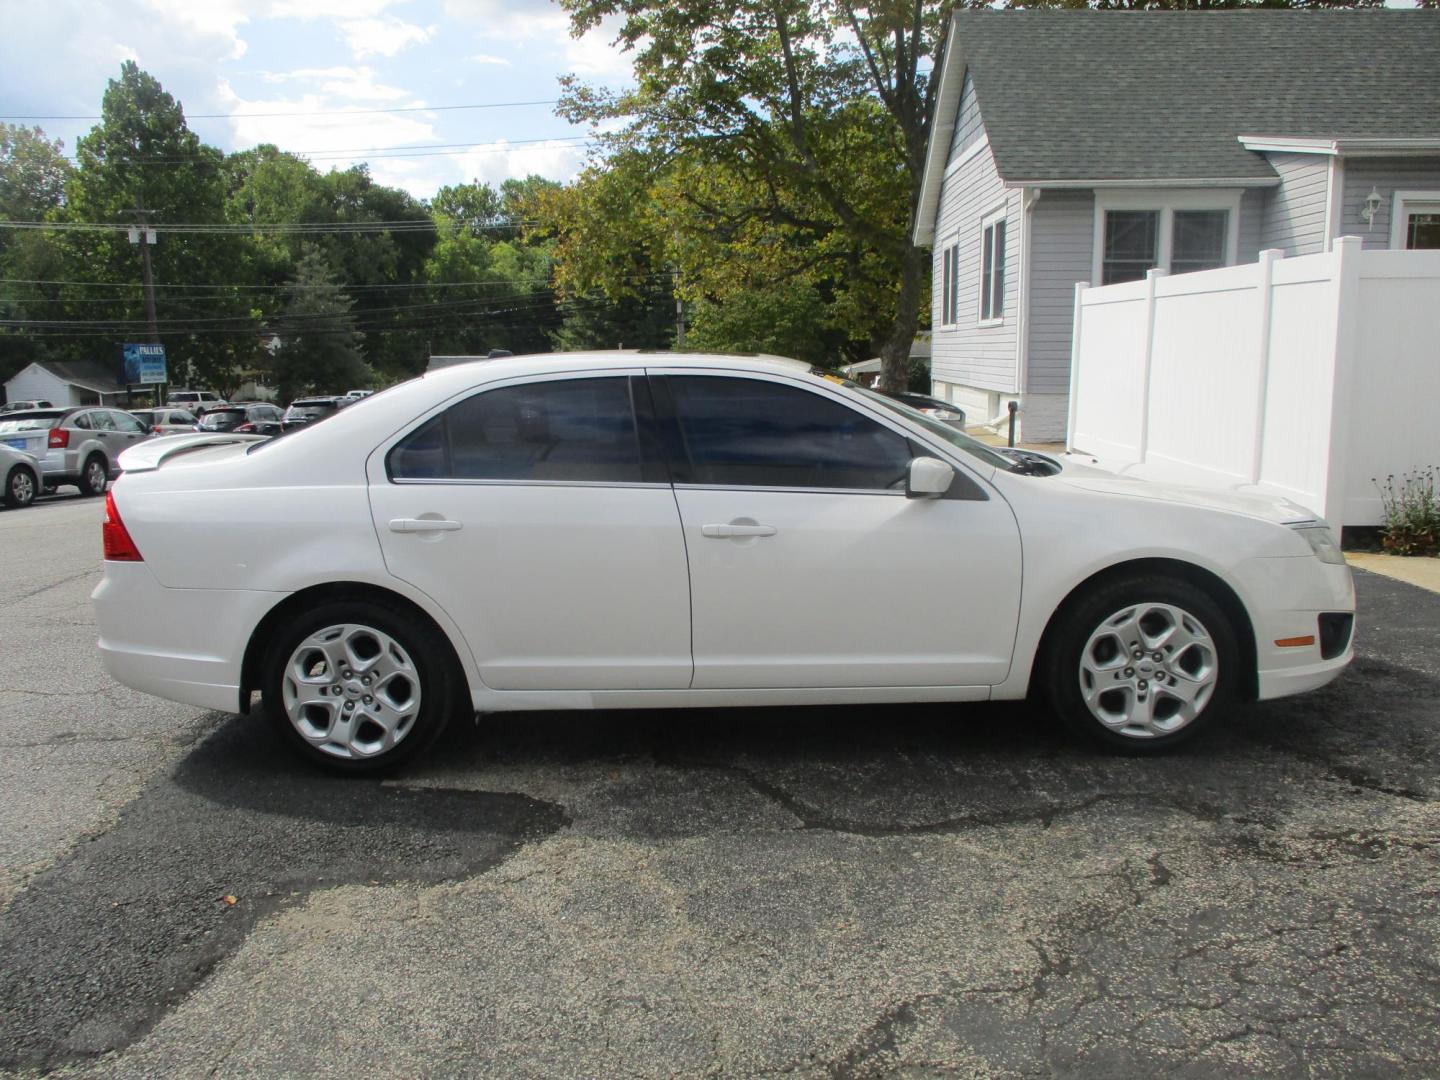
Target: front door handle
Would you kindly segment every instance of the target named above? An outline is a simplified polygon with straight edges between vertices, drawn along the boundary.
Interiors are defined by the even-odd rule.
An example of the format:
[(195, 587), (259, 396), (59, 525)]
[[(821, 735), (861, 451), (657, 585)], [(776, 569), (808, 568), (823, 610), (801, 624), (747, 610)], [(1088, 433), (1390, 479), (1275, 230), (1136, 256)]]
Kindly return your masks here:
[(437, 518), (396, 518), (389, 521), (389, 530), (396, 533), (417, 533), (459, 531), (462, 527), (462, 522)]
[(725, 539), (755, 537), (766, 537), (775, 535), (778, 530), (774, 526), (752, 523), (733, 522), (726, 524), (708, 524), (702, 526), (702, 536), (709, 538), (720, 538)]

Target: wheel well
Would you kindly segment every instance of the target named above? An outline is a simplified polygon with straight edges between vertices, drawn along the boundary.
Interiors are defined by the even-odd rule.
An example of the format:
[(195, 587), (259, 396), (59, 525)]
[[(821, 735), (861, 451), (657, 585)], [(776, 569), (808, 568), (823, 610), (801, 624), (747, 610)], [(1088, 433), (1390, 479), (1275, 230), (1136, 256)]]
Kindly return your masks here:
[(333, 582), (307, 588), (290, 595), (269, 611), (256, 626), (247, 645), (242, 663), (240, 694), (241, 712), (249, 714), (251, 694), (260, 688), (261, 666), (272, 637), (285, 622), (301, 612), (320, 603), (333, 600), (370, 601), (401, 610), (406, 614), (428, 625), (446, 645), (447, 659), (455, 676), (457, 691), (469, 702), (468, 680), (448, 635), (425, 610), (404, 596), (382, 587), (359, 582)]
[(1053, 643), (1052, 638), (1064, 615), (1089, 592), (1099, 586), (1124, 577), (1159, 574), (1180, 578), (1208, 593), (1231, 621), (1240, 651), (1242, 667), (1238, 693), (1246, 700), (1254, 700), (1258, 695), (1257, 653), (1253, 627), (1248, 613), (1239, 597), (1224, 580), (1208, 570), (1184, 561), (1162, 558), (1147, 558), (1128, 561), (1101, 570), (1074, 587), (1051, 615), (1041, 639), (1036, 662), (1032, 669), (1032, 694), (1037, 688), (1034, 681), (1043, 666), (1039, 661)]

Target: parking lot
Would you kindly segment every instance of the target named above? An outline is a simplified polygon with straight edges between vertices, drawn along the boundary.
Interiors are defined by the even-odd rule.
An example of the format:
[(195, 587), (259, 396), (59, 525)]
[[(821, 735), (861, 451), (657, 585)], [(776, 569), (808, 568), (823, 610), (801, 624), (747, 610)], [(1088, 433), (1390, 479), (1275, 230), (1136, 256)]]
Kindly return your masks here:
[(7, 572), (0, 599), (0, 1065), (91, 1075), (853, 1076), (1431, 1076), (1440, 1071), (1440, 818), (1439, 814), (1440, 596), (1362, 572), (1358, 663), (1342, 680), (1313, 695), (1244, 708), (1192, 748), (1154, 760), (1109, 756), (1074, 744), (1025, 707), (997, 706), (523, 714), (458, 726), (420, 763), (388, 782), (335, 780), (304, 767), (263, 723), (160, 702), (116, 686), (98, 668), (88, 597), (98, 577), (100, 501), (61, 496), (0, 517)]

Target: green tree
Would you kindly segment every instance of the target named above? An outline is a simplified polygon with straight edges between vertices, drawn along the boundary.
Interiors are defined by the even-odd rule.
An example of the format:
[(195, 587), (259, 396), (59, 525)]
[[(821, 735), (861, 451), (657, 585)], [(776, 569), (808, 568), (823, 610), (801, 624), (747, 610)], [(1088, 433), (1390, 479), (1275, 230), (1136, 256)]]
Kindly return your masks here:
[(312, 393), (342, 393), (351, 388), (367, 385), (374, 377), (361, 352), (364, 337), (357, 329), (351, 300), (337, 281), (323, 252), (312, 248), (303, 253), (286, 294), (285, 310), (272, 327), (279, 340), (269, 369), (282, 401)]
[[(631, 184), (653, 200), (663, 193), (673, 230), (656, 234), (657, 244), (705, 244), (707, 218), (713, 235), (752, 267), (730, 275), (730, 289), (680, 282), (723, 299), (753, 285), (757, 267), (772, 276), (825, 281), (838, 325), (878, 346), (889, 385), (904, 386), (910, 344), (925, 308), (929, 256), (910, 242), (935, 90), (929, 63), (942, 34), (941, 6), (916, 3), (861, 7), (846, 0), (743, 0), (721, 11), (673, 0), (563, 0), (576, 35), (594, 28), (607, 16), (622, 15), (620, 42), (634, 51), (635, 90), (616, 94), (569, 81), (562, 111), (576, 121), (624, 123), (606, 142), (635, 178)], [(605, 246), (614, 255), (619, 238)]]
[[(157, 314), (161, 339), (166, 343), (172, 381), (197, 381), (212, 388), (234, 383), (237, 371), (254, 365), (259, 349), (259, 326), (244, 291), (236, 288), (246, 264), (246, 237), (167, 230), (166, 225), (223, 224), (225, 205), (221, 152), (202, 143), (187, 126), (181, 105), (151, 76), (127, 60), (118, 79), (109, 82), (103, 99), (101, 122), (77, 141), (77, 167), (68, 179), (62, 216), (65, 221), (114, 224), (117, 229), (64, 233), (63, 240), (72, 278), (131, 287), (104, 291), (110, 303), (96, 303), (96, 293), (77, 298), (76, 318), (131, 320), (138, 327), (125, 335), (134, 341), (147, 338), (139, 253), (120, 226), (144, 220), (158, 229), (157, 241), (151, 252), (156, 285), (213, 285), (202, 294), (187, 294), (188, 290), (157, 288)], [(109, 361), (118, 369), (119, 341), (107, 344)]]
[[(0, 123), (0, 221), (42, 221), (63, 205), (65, 184), (72, 170), (60, 140), (50, 140), (41, 129)], [(62, 318), (65, 310), (60, 304), (61, 286), (32, 282), (63, 279), (62, 256), (52, 236), (40, 230), (0, 230), (0, 277), (23, 280), (0, 286), (0, 318), (17, 320)], [(0, 381), (6, 380), (31, 361), (45, 358), (53, 341), (23, 330), (7, 329), (0, 333)]]

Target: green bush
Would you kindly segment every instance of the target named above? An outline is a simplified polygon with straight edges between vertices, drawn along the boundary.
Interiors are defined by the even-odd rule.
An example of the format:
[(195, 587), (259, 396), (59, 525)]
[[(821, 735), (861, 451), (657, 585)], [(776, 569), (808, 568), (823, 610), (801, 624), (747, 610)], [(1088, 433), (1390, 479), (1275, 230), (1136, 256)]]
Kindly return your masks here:
[(1436, 555), (1440, 548), (1440, 500), (1437, 496), (1435, 465), (1402, 474), (1398, 482), (1392, 473), (1384, 482), (1374, 481), (1380, 490), (1385, 522), (1381, 530), (1383, 547), (1391, 553), (1402, 555)]

